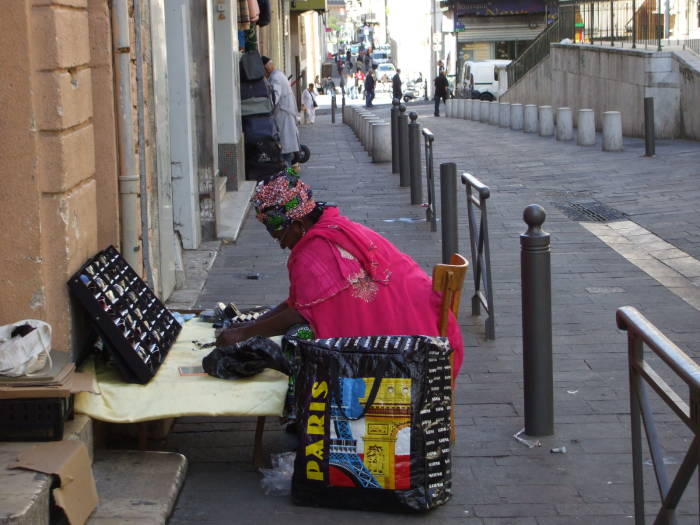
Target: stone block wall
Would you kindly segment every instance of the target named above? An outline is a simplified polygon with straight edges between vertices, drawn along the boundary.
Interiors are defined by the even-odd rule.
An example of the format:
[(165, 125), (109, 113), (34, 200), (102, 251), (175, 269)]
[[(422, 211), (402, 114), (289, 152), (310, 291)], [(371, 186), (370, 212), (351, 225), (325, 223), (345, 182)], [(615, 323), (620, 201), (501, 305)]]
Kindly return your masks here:
[[(622, 112), (623, 135), (641, 137), (644, 133), (644, 97), (653, 97), (655, 102), (655, 131), (658, 138), (686, 137), (700, 140), (694, 116), (698, 113), (689, 101), (696, 100), (698, 70), (688, 66), (683, 70), (695, 72), (681, 74), (681, 63), (675, 52), (575, 44), (553, 44), (549, 56), (512, 87), (501, 97), (501, 101), (551, 105), (555, 107), (571, 107), (574, 111), (574, 120), (578, 109), (589, 108), (596, 112), (596, 129), (601, 130), (603, 112), (613, 110)], [(683, 125), (687, 121), (694, 124)]]
[[(117, 194), (103, 195), (104, 185), (116, 184), (116, 161), (113, 137), (114, 121), (110, 118), (111, 96), (111, 60), (103, 55), (101, 66), (93, 67), (93, 56), (100, 57), (99, 49), (106, 45), (109, 52), (109, 25), (104, 23), (108, 0), (15, 0), (5, 3), (0, 21), (0, 52), (4, 81), (0, 85), (0, 122), (4, 123), (0, 145), (0, 169), (3, 183), (0, 187), (0, 219), (3, 225), (0, 235), (0, 280), (3, 290), (0, 306), (0, 325), (28, 318), (43, 319), (52, 325), (54, 350), (70, 351), (80, 345), (65, 281), (100, 247), (118, 241)], [(94, 27), (95, 22), (102, 22), (102, 27)], [(96, 176), (97, 165), (102, 172)], [(100, 105), (99, 114), (93, 109)]]

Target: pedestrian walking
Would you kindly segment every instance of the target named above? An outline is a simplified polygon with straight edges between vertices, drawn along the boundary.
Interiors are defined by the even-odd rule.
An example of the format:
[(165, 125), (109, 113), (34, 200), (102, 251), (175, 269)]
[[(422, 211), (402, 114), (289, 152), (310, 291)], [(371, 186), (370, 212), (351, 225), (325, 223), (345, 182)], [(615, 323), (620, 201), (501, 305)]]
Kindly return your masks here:
[(351, 60), (352, 56), (351, 51), (352, 50), (348, 49), (346, 51), (346, 62), (351, 66), (352, 66), (352, 62)]
[(279, 129), (282, 158), (287, 166), (291, 167), (294, 153), (300, 151), (297, 125), (298, 111), (295, 98), (288, 80), (284, 73), (276, 67), (269, 57), (263, 56), (262, 61), (266, 71), (267, 76), (272, 88), (274, 97), (274, 105), (272, 115)]
[(373, 107), (372, 103), (375, 95), (375, 86), (376, 84), (374, 76), (374, 72), (375, 71), (371, 70), (366, 73), (366, 76), (364, 86), (365, 91), (366, 107)]
[(402, 82), (400, 76), (401, 70), (398, 68), (396, 73), (392, 79), (392, 88), (393, 98), (401, 100), (402, 96)]
[(441, 100), (446, 103), (447, 98), (448, 94), (448, 81), (444, 69), (443, 69), (434, 80), (434, 91), (435, 95), (434, 97), (435, 103), (434, 116), (438, 117), (440, 116), (439, 109)]
[(315, 99), (314, 90), (314, 85), (312, 82), (302, 93), (301, 100), (303, 115), (303, 123), (308, 124), (313, 124), (315, 121), (315, 110), (318, 105)]

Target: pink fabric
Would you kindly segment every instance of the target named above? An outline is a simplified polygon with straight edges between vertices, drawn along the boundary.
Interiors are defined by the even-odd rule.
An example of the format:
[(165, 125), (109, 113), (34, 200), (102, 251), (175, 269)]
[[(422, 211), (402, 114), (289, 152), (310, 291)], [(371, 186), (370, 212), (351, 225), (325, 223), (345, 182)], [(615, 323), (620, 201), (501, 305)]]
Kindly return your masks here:
[[(422, 335), (437, 336), (441, 296), (433, 291), (430, 277), (407, 255), (401, 252), (382, 236), (371, 230), (340, 215), (336, 208), (327, 208), (320, 219), (293, 248), (288, 263), (290, 286), (289, 304), (308, 320), (318, 338), (384, 335)], [(455, 354), (453, 375), (457, 375), (463, 360), (463, 344), (460, 330), (455, 318), (450, 314), (448, 337)]]

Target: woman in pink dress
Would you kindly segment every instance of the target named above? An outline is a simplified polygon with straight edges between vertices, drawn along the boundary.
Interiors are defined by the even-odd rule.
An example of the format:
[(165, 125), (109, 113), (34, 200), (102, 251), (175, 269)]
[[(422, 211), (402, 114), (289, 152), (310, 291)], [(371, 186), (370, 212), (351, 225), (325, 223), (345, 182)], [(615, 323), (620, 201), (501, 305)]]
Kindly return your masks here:
[[(295, 324), (308, 323), (317, 338), (386, 335), (439, 335), (438, 327), (441, 296), (432, 289), (431, 279), (413, 260), (376, 232), (341, 215), (336, 208), (314, 201), (311, 190), (291, 169), (258, 183), (252, 200), (258, 217), (282, 249), (292, 249), (287, 264), (289, 274), (290, 290), (288, 299), (256, 321), (224, 331), (216, 342), (220, 345), (230, 345), (256, 335), (267, 336), (279, 335)], [(463, 359), (463, 346), (461, 332), (454, 316), (450, 313), (448, 337), (455, 354), (453, 376), (457, 375)]]

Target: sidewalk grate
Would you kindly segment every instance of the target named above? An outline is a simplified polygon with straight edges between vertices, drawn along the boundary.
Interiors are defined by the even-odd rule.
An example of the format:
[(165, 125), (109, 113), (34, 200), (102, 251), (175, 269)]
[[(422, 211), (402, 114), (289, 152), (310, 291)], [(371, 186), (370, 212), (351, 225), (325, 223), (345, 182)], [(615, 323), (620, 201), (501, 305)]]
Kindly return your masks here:
[(559, 209), (569, 218), (576, 221), (589, 222), (597, 222), (602, 223), (616, 221), (625, 220), (629, 217), (625, 213), (605, 205), (597, 201), (577, 202), (566, 201), (553, 204)]

